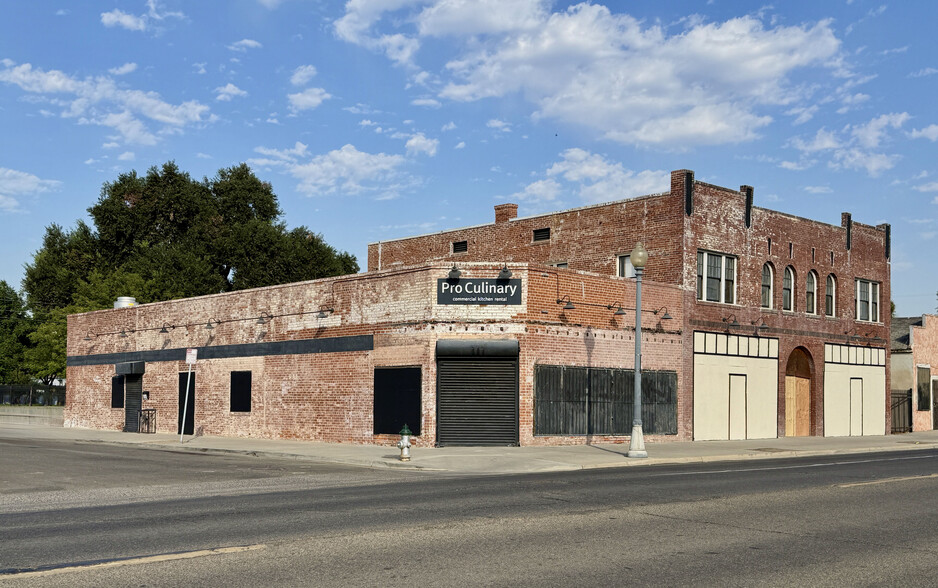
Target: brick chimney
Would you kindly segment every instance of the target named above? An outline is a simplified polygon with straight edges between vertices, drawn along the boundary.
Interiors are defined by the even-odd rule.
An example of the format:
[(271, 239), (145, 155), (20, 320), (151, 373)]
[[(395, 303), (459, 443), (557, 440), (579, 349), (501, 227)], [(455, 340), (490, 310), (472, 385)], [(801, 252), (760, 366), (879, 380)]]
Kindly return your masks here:
[(518, 205), (516, 204), (507, 203), (494, 206), (495, 212), (495, 223), (501, 223), (506, 222), (517, 217)]

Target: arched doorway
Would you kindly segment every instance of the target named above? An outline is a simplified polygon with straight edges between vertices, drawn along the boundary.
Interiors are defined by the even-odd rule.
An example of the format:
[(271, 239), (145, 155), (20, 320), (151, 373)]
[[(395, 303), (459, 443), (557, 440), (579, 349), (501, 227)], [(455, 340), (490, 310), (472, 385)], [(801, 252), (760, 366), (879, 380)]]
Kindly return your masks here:
[(812, 397), (811, 386), (812, 361), (809, 354), (804, 348), (798, 347), (791, 352), (786, 366), (785, 389), (785, 436), (811, 436), (811, 404)]

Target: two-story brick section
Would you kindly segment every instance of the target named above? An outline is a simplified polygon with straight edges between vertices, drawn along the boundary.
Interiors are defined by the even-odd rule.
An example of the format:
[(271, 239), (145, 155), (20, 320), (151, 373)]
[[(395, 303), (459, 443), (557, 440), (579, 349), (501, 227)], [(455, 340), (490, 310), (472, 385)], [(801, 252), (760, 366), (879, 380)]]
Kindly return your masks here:
[[(631, 433), (637, 336), (642, 352), (642, 418), (647, 441), (761, 438), (791, 435), (882, 435), (888, 422), (889, 227), (857, 224), (845, 213), (839, 227), (753, 206), (753, 188), (729, 189), (695, 181), (692, 171), (673, 171), (670, 192), (523, 218), (514, 203), (495, 206), (495, 223), (369, 245), (367, 273), (69, 316), (66, 426), (138, 430), (140, 420), (154, 417), (158, 431), (365, 443), (391, 443), (405, 423), (420, 445), (523, 445), (626, 441)], [(642, 289), (642, 331), (635, 333), (636, 282), (629, 254), (642, 241), (649, 253)]]
[[(753, 187), (743, 185), (738, 191), (696, 181), (691, 170), (672, 171), (670, 192), (518, 219), (516, 204), (495, 206), (495, 223), (368, 245), (368, 268), (372, 271), (431, 262), (459, 264), (474, 261), (531, 262), (600, 274), (631, 277), (628, 254), (640, 240), (650, 255), (644, 271), (645, 280), (679, 286), (683, 292), (683, 358), (678, 407), (679, 438), (716, 439), (811, 435), (886, 434), (889, 414), (886, 390), (890, 307), (890, 226), (859, 224), (844, 212), (840, 227), (753, 206)], [(568, 321), (577, 324), (576, 312), (569, 312)]]

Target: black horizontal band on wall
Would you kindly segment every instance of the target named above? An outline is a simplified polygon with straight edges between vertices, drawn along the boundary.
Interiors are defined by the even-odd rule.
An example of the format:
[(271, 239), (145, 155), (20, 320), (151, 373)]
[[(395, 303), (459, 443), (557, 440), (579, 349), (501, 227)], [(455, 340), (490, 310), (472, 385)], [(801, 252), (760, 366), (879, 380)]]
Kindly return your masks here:
[(436, 351), (436, 357), (515, 357), (519, 356), (520, 346), (518, 340), (514, 339), (502, 340), (458, 339), (437, 340)]
[[(239, 344), (198, 347), (198, 360), (249, 357), (347, 352), (370, 351), (374, 349), (373, 335), (359, 335), (355, 336)], [(67, 356), (67, 366), (82, 366), (112, 364), (127, 362), (155, 362), (184, 361), (186, 357), (186, 348), (169, 349)]]

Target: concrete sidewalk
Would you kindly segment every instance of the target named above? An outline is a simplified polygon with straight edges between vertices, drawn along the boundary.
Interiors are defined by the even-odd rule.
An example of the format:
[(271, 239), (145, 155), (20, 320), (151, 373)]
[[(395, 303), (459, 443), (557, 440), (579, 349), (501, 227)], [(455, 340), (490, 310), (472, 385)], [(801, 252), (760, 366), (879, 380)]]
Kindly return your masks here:
[(75, 442), (117, 444), (183, 452), (224, 453), (336, 463), (375, 468), (395, 468), (463, 474), (497, 474), (545, 472), (610, 467), (628, 467), (699, 462), (733, 461), (785, 457), (878, 452), (938, 448), (938, 431), (931, 431), (872, 437), (805, 437), (739, 441), (670, 442), (646, 444), (649, 459), (631, 459), (626, 456), (628, 444), (610, 444), (540, 447), (449, 447), (413, 448), (411, 462), (399, 462), (399, 449), (393, 446), (338, 444), (298, 441), (203, 436), (185, 437), (181, 444), (179, 436), (164, 433), (148, 434), (4, 423), (0, 428), (0, 438), (71, 440)]

